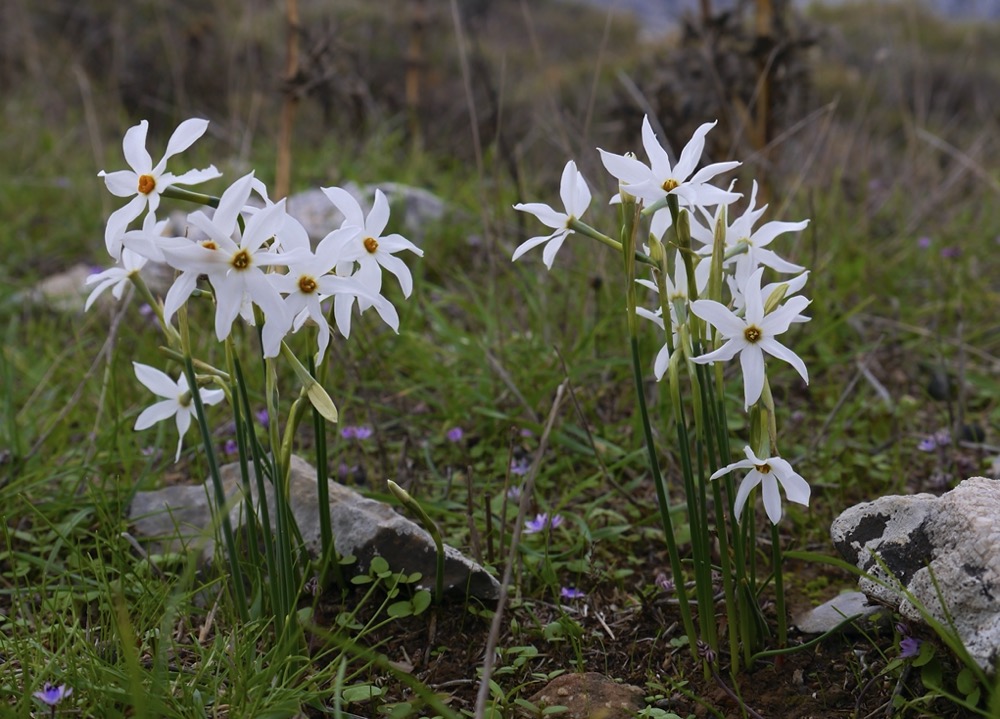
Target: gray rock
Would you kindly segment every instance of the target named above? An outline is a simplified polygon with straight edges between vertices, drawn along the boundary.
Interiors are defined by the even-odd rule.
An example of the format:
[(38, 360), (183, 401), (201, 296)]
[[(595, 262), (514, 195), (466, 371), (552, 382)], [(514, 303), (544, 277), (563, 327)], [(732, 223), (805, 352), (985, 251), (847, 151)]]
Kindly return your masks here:
[[(436, 552), (432, 538), (423, 528), (399, 514), (386, 504), (363, 496), (350, 488), (329, 480), (330, 514), (336, 549), (342, 555), (353, 555), (358, 559), (354, 566), (358, 572), (366, 572), (373, 557), (382, 556), (394, 571), (422, 573), (421, 585), (432, 590), (435, 580)], [(192, 546), (201, 548), (203, 560), (209, 561), (215, 552), (209, 496), (214, 496), (209, 479), (203, 485), (167, 487), (157, 491), (137, 493), (129, 510), (129, 519), (138, 537), (166, 542), (164, 549), (175, 551)], [(316, 470), (306, 461), (293, 455), (289, 481), (290, 506), (299, 528), (305, 548), (315, 559), (321, 552), (320, 512), (317, 502)], [(499, 582), (482, 567), (455, 549), (445, 545), (445, 593), (493, 600), (499, 596)], [(242, 526), (245, 514), (239, 464), (233, 463), (222, 467), (220, 471), (230, 507), (230, 519), (235, 529)], [(264, 488), (272, 524), (275, 518), (273, 490), (269, 482)], [(254, 506), (258, 508), (256, 482), (250, 477)]]
[[(371, 208), (376, 189), (380, 189), (386, 196), (390, 204), (391, 216), (409, 240), (420, 243), (429, 225), (443, 218), (446, 212), (446, 206), (443, 200), (427, 190), (398, 183), (387, 182), (362, 186), (349, 182), (341, 186), (359, 202), (366, 212)], [(344, 217), (320, 189), (311, 189), (288, 197), (287, 212), (303, 225), (313, 241), (317, 242), (330, 232), (340, 227)]]
[(821, 634), (833, 630), (850, 618), (854, 617), (856, 621), (844, 626), (842, 630), (847, 631), (858, 622), (885, 612), (884, 606), (876, 604), (870, 604), (868, 598), (863, 592), (857, 591), (840, 593), (826, 602), (805, 612), (794, 620), (794, 625), (800, 632), (808, 634)]
[(835, 520), (831, 528), (832, 539), (843, 556), (873, 577), (860, 579), (859, 588), (871, 598), (895, 608), (910, 621), (923, 622), (921, 610), (946, 626), (952, 621), (957, 634), (973, 658), (987, 671), (992, 671), (1000, 653), (1000, 480), (979, 477), (968, 479), (939, 498), (929, 494), (886, 497), (848, 509)]

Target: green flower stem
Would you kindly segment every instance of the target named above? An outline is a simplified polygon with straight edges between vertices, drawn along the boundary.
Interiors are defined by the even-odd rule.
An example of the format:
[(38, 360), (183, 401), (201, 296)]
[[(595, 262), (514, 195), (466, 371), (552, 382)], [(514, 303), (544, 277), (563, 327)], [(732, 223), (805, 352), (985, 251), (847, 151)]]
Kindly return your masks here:
[[(229, 515), (227, 499), (223, 487), (210, 432), (202, 401), (198, 391), (193, 391), (192, 399), (197, 417), (211, 477), (232, 576), (232, 584), (241, 621), (246, 622), (250, 620), (244, 585), (243, 576), (238, 557), (232, 528)], [(184, 367), (189, 386), (193, 388), (197, 386), (197, 379), (191, 357), (188, 353), (185, 357)]]
[(155, 313), (161, 328), (171, 347), (176, 347), (180, 346), (180, 336), (177, 330), (170, 324), (166, 323), (163, 313), (163, 307), (161, 302), (155, 298), (139, 272), (134, 272), (128, 276), (130, 281), (144, 301), (152, 308)]
[[(335, 582), (341, 588), (346, 587), (340, 565), (340, 557), (335, 546), (330, 517), (329, 487), (327, 449), (326, 420), (316, 407), (312, 407), (313, 426), (315, 441), (317, 476), (317, 498), (320, 511), (321, 556), (320, 571), (320, 586), (324, 585), (327, 568), (332, 568)], [(321, 383), (320, 374), (325, 375), (326, 364), (317, 368), (315, 357), (311, 356), (309, 362), (310, 373)]]
[(175, 186), (170, 186), (163, 190), (162, 197), (182, 200), (215, 208), (219, 205), (220, 199), (216, 197), (196, 192)]
[[(596, 240), (612, 248), (617, 252), (622, 252), (622, 243), (613, 239), (590, 226), (580, 221), (575, 218), (571, 218), (568, 223), (569, 228), (578, 233)], [(633, 249), (635, 259), (648, 265), (655, 267), (657, 266), (653, 259), (641, 252)]]
[(679, 604), (679, 608), (692, 655), (697, 657), (697, 642), (698, 638), (687, 597), (684, 574), (677, 545), (663, 478), (661, 474), (645, 397), (642, 364), (639, 348), (636, 308), (635, 271), (635, 234), (637, 229), (638, 209), (634, 199), (623, 193), (622, 212), (623, 218), (622, 239), (622, 255), (624, 263), (627, 307), (627, 320), (636, 393), (648, 456), (671, 566), (671, 571)]
[[(192, 391), (192, 398), (205, 450), (217, 505), (233, 581), (240, 619), (246, 621), (249, 616), (242, 576), (235, 547), (235, 542), (229, 515), (226, 498), (202, 401), (198, 391)], [(188, 381), (189, 388), (193, 390), (198, 386), (191, 353), (190, 338), (186, 305), (178, 310), (178, 320), (179, 334), (182, 351), (181, 363)]]
[[(227, 384), (231, 382), (231, 375), (201, 360), (191, 358), (193, 365), (200, 373), (212, 375), (218, 378), (223, 383)], [(159, 350), (165, 356), (176, 361), (182, 365), (185, 361), (185, 354), (169, 347), (160, 346)]]
[[(262, 589), (264, 585), (263, 576), (261, 572), (260, 550), (257, 533), (257, 520), (251, 488), (248, 465), (249, 448), (247, 444), (247, 424), (251, 415), (241, 413), (240, 400), (240, 388), (235, 381), (231, 381), (227, 388), (232, 406), (238, 452), (241, 481), (244, 494), (244, 505), (246, 513), (246, 523), (249, 560), (255, 574), (254, 590)], [(234, 366), (235, 350), (231, 335), (224, 342), (230, 377), (235, 377)]]
[[(725, 519), (731, 512), (725, 512), (720, 480), (711, 481), (714, 505), (716, 509), (716, 532), (719, 544), (720, 558), (720, 570), (722, 575), (731, 662), (730, 673), (735, 675), (739, 669), (739, 657), (740, 637), (738, 616), (739, 610), (735, 593), (733, 564), (740, 565), (740, 556), (731, 554), (730, 541), (730, 526)], [(708, 452), (710, 466), (719, 467), (724, 466), (728, 461), (728, 431), (723, 403), (715, 395), (713, 382), (709, 374), (712, 370), (700, 364), (697, 368), (701, 378), (701, 387), (704, 394), (703, 405), (709, 409), (710, 414), (709, 425), (713, 431), (707, 432)]]
[[(267, 573), (271, 577), (276, 576), (277, 570), (273, 532), (270, 520), (270, 510), (266, 500), (264, 458), (264, 452), (258, 441), (250, 419), (253, 415), (247, 390), (247, 385), (238, 356), (234, 354), (232, 358), (232, 369), (239, 395), (239, 399), (242, 410), (244, 442), (249, 448), (254, 467), (254, 471), (263, 540)], [(277, 595), (278, 584), (268, 580), (272, 604), (272, 610), (280, 604), (280, 599)]]
[(776, 525), (772, 525), (771, 529), (772, 539), (772, 553), (773, 573), (775, 589), (775, 606), (777, 618), (778, 640), (779, 649), (787, 646), (787, 622), (782, 569), (782, 555), (780, 539), (780, 534)]
[(686, 210), (682, 212), (679, 208), (678, 199), (676, 195), (667, 195), (667, 203), (675, 230), (679, 255), (684, 263), (688, 286), (688, 295), (691, 302), (698, 300), (697, 283), (695, 274), (690, 231), (690, 215)]
[(278, 422), (278, 395), (276, 369), (276, 362), (272, 359), (265, 359), (265, 397), (269, 419), (269, 436), (273, 468), (272, 481), (275, 506), (277, 578), (279, 586), (278, 595), (281, 600), (276, 613), (285, 623), (281, 629), (288, 628), (288, 623), (294, 621), (293, 612), (295, 597), (298, 587), (294, 577), (291, 522), (288, 498), (289, 461), (280, 456), (280, 442)]
[(439, 606), (443, 600), (444, 584), (444, 548), (439, 528), (418, 502), (401, 487), (392, 480), (388, 480), (387, 484), (393, 495), (406, 507), (418, 517), (434, 541), (436, 550), (436, 569), (434, 603)]

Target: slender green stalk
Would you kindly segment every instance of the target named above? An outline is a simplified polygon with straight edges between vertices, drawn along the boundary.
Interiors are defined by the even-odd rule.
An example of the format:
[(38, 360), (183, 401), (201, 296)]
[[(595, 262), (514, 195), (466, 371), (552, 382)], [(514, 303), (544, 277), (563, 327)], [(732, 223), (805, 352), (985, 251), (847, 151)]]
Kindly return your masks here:
[[(731, 663), (730, 672), (735, 675), (739, 669), (739, 657), (740, 637), (738, 617), (739, 609), (735, 593), (733, 564), (739, 564), (740, 556), (731, 554), (729, 534), (730, 526), (724, 518), (732, 512), (726, 512), (719, 480), (711, 481), (716, 516), (715, 524), (720, 553), (720, 566), (723, 582), (724, 599), (727, 621)], [(715, 430), (707, 433), (708, 451), (710, 466), (723, 467), (728, 460), (728, 430), (722, 403), (716, 401), (713, 390), (713, 384), (708, 374), (710, 369), (700, 364), (697, 368), (701, 378), (700, 385), (704, 394), (703, 405), (709, 409), (710, 415), (709, 425)]]
[[(261, 571), (260, 550), (258, 536), (257, 519), (249, 475), (248, 460), (250, 453), (247, 443), (247, 425), (251, 417), (241, 411), (239, 396), (240, 389), (234, 379), (230, 384), (230, 392), (238, 453), (241, 480), (244, 496), (245, 523), (247, 534), (249, 560), (255, 574), (254, 590), (263, 589), (265, 582)], [(231, 336), (225, 342), (227, 362), (231, 377), (237, 376), (233, 370), (235, 352)], [(258, 500), (263, 501), (259, 494)]]
[(246, 381), (238, 357), (234, 355), (232, 368), (239, 394), (239, 401), (242, 408), (242, 416), (248, 420), (241, 426), (244, 434), (244, 445), (249, 447), (250, 455), (254, 465), (255, 482), (257, 489), (258, 504), (265, 555), (266, 570), (269, 576), (267, 584), (270, 590), (273, 612), (280, 603), (277, 582), (271, 581), (277, 572), (274, 534), (272, 529), (269, 506), (266, 500), (264, 458), (264, 452), (258, 441), (250, 419), (253, 415), (246, 387)]
[(168, 198), (177, 199), (215, 208), (219, 206), (220, 199), (216, 197), (196, 192), (175, 185), (163, 189), (162, 196)]
[(622, 193), (623, 234), (622, 253), (624, 262), (627, 308), (627, 321), (636, 393), (644, 435), (644, 439), (657, 496), (658, 505), (662, 523), (683, 625), (689, 641), (689, 646), (693, 656), (697, 656), (697, 644), (698, 638), (687, 597), (684, 575), (673, 527), (664, 481), (661, 474), (645, 397), (642, 363), (639, 347), (636, 306), (637, 302), (635, 286), (635, 234), (637, 229), (638, 209), (634, 198)]
[[(598, 241), (604, 244), (618, 252), (622, 252), (622, 243), (611, 238), (592, 227), (572, 217), (567, 226), (573, 230)], [(645, 254), (633, 248), (634, 258), (638, 261), (651, 266), (656, 267), (656, 262)]]
[[(329, 484), (327, 464), (326, 420), (316, 407), (312, 407), (312, 414), (315, 443), (317, 474), (317, 496), (319, 507), (321, 546), (320, 583), (323, 584), (328, 566), (332, 569), (336, 583), (341, 587), (345, 586), (340, 566), (340, 558), (335, 546), (330, 517)], [(317, 368), (314, 357), (310, 357), (309, 371), (319, 381)]]
[(191, 395), (200, 429), (208, 463), (225, 544), (232, 575), (232, 584), (240, 619), (245, 622), (249, 620), (249, 615), (243, 576), (238, 557), (228, 509), (228, 505), (216, 458), (211, 435), (197, 383), (193, 362), (189, 354), (185, 356), (184, 368), (189, 386), (192, 390)]
[(273, 470), (272, 479), (275, 506), (277, 578), (281, 603), (276, 609), (276, 615), (282, 619), (282, 629), (289, 628), (294, 619), (293, 611), (298, 585), (295, 575), (292, 546), (293, 542), (292, 521), (289, 504), (289, 459), (281, 456), (281, 445), (278, 423), (278, 395), (276, 369), (274, 360), (265, 358), (265, 395), (268, 414), (270, 420), (268, 426)]
[(417, 501), (405, 490), (393, 481), (389, 479), (387, 483), (393, 495), (405, 506), (418, 517), (434, 541), (436, 550), (436, 570), (434, 603), (439, 606), (442, 602), (444, 590), (444, 563), (445, 555), (440, 530), (436, 524)]
[(773, 573), (775, 589), (775, 607), (777, 618), (778, 642), (779, 648), (784, 648), (787, 644), (787, 621), (783, 579), (781, 541), (780, 534), (776, 525), (772, 525), (771, 529), (772, 539), (772, 553)]

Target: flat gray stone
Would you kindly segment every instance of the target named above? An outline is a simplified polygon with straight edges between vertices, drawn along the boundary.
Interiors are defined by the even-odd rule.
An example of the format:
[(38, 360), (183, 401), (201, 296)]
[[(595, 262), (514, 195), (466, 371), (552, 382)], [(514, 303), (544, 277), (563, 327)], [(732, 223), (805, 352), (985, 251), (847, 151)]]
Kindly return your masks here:
[(840, 593), (826, 602), (805, 612), (794, 620), (794, 625), (800, 632), (808, 634), (822, 634), (834, 629), (852, 617), (856, 617), (855, 622), (846, 625), (841, 629), (846, 632), (851, 630), (856, 624), (885, 611), (884, 606), (869, 603), (869, 599), (863, 592), (857, 591)]
[[(328, 480), (330, 517), (335, 546), (340, 555), (356, 557), (355, 570), (364, 574), (375, 556), (383, 557), (393, 571), (422, 574), (421, 586), (433, 591), (436, 571), (436, 550), (431, 536), (421, 527), (382, 502), (367, 498), (350, 488)], [(176, 551), (191, 547), (200, 548), (204, 562), (210, 561), (215, 551), (210, 498), (215, 496), (209, 479), (204, 484), (192, 486), (172, 486), (150, 492), (138, 492), (129, 510), (129, 518), (137, 537), (161, 542), (165, 550)], [(317, 500), (316, 469), (303, 459), (292, 456), (289, 483), (290, 507), (298, 525), (305, 548), (314, 559), (321, 554), (320, 510)], [(469, 596), (494, 601), (499, 595), (499, 582), (481, 566), (452, 547), (445, 545), (444, 585), (446, 594)], [(238, 462), (219, 468), (230, 507), (230, 519), (235, 529), (242, 526), (245, 518), (245, 506)], [(273, 487), (266, 482), (265, 491), (272, 527), (275, 516)], [(256, 484), (251, 467), (251, 484), (254, 507), (259, 509)]]

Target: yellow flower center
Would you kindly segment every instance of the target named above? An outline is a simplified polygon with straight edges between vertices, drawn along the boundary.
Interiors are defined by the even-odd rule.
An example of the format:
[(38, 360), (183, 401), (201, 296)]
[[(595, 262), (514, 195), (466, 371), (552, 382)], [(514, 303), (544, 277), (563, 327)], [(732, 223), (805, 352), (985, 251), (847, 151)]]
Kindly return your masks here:
[(662, 186), (661, 186), (664, 191), (669, 192), (677, 188), (680, 184), (676, 179), (670, 178), (663, 182)]
[(744, 334), (746, 341), (753, 343), (758, 342), (762, 336), (762, 331), (758, 327), (751, 325), (745, 329)]
[(317, 287), (317, 282), (312, 277), (306, 276), (302, 276), (299, 280), (298, 285), (301, 292), (305, 294), (310, 294), (316, 291)]
[(210, 240), (206, 240), (201, 243), (201, 246), (207, 249), (212, 250), (217, 250), (218, 248), (215, 242)]
[(234, 255), (231, 261), (232, 267), (237, 270), (244, 270), (250, 267), (252, 263), (250, 254), (245, 250), (241, 250)]
[(755, 465), (755, 469), (762, 474), (766, 474), (770, 473), (771, 469), (770, 465), (766, 463), (759, 465)]
[(375, 238), (371, 237), (364, 238), (363, 244), (366, 250), (370, 253), (374, 254), (378, 247), (378, 243)]
[(148, 174), (144, 174), (139, 177), (138, 184), (138, 190), (140, 193), (148, 195), (154, 191), (156, 187), (156, 182), (154, 177)]

